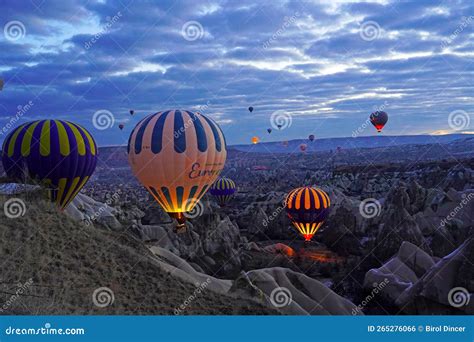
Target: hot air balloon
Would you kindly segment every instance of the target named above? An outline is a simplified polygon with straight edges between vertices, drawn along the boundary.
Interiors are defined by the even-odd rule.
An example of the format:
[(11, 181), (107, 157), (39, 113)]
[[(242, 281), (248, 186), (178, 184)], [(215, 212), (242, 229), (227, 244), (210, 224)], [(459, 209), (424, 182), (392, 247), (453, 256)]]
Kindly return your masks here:
[(280, 129), (282, 128), (282, 124), (277, 124), (277, 128)]
[(97, 161), (97, 146), (93, 138), (87, 130), (73, 122), (58, 120), (40, 120), (26, 123), (18, 127), (8, 135), (4, 142), (2, 150), (2, 161), (5, 171), (9, 177), (21, 181), (27, 177), (47, 187), (50, 199), (62, 210), (72, 201), (94, 172)]
[(248, 108), (249, 112), (253, 112), (253, 109), (255, 109), (251, 106)]
[(211, 187), (209, 191), (211, 195), (215, 196), (220, 206), (224, 207), (236, 191), (236, 187), (234, 181), (228, 178), (223, 177), (218, 179)]
[(3, 88), (4, 84), (4, 80), (2, 79), (0, 79), (0, 92)]
[(119, 124), (118, 126), (120, 130), (123, 130), (124, 126), (124, 124)]
[(273, 131), (272, 130), (271, 128), (268, 128), (267, 131), (269, 134)]
[(337, 150), (336, 148), (337, 153), (341, 153), (342, 151), (342, 147), (341, 146), (337, 146)]
[(315, 140), (315, 136), (312, 134), (310, 135), (308, 136), (310, 137), (308, 137), (311, 142), (313, 142)]
[(302, 152), (305, 152), (307, 148), (307, 145), (305, 144), (301, 144), (299, 147)]
[[(133, 130), (129, 138), (128, 149), (129, 163), (135, 176), (152, 195), (168, 214), (178, 222), (178, 232), (185, 231), (186, 216), (193, 216), (195, 207), (206, 192), (218, 177), (224, 167), (227, 153), (225, 138), (221, 129), (214, 121), (202, 114), (181, 110), (170, 110), (149, 115), (140, 121)], [(202, 210), (199, 205), (196, 210)]]
[(283, 141), (282, 144), (283, 146), (288, 147), (288, 141)]
[(130, 110), (129, 113), (132, 115), (134, 115), (134, 110)]
[(330, 200), (328, 195), (321, 189), (313, 187), (301, 187), (293, 190), (289, 193), (285, 201), (285, 206), (287, 215), (299, 233), (304, 237), (305, 241), (310, 241), (316, 232), (320, 227), (329, 214), (330, 208)]
[(257, 144), (259, 142), (259, 138), (257, 136), (253, 136), (251, 140), (253, 144)]
[(376, 111), (370, 115), (370, 120), (371, 122), (377, 130), (380, 133), (387, 122), (388, 120), (388, 116), (386, 112), (382, 111)]

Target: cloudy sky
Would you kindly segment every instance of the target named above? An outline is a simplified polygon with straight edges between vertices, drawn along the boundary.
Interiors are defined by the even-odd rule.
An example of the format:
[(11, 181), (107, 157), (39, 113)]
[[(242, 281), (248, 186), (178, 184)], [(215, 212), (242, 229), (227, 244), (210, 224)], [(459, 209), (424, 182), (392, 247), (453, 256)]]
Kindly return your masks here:
[[(101, 145), (125, 143), (132, 128), (145, 115), (167, 109), (194, 109), (202, 112), (219, 122), (230, 144), (247, 143), (254, 134), (266, 140), (283, 140), (304, 137), (312, 133), (321, 138), (350, 136), (360, 127), (362, 135), (375, 135), (373, 127), (365, 127), (368, 115), (377, 108), (388, 112), (390, 117), (384, 133), (391, 135), (472, 131), (474, 106), (474, 1), (398, 1), (384, 0), (363, 2), (347, 1), (171, 1), (167, 0), (153, 1), (28, 1), (0, 0), (0, 77), (6, 82), (0, 94), (0, 143), (12, 126), (34, 119), (57, 118), (75, 121), (89, 129)], [(285, 129), (268, 134), (265, 130), (275, 124), (272, 117), (284, 120)], [(116, 127), (121, 123), (126, 125), (122, 132)], [(109, 128), (108, 118), (113, 118), (114, 124)], [(132, 117), (128, 112), (131, 108), (137, 113)], [(254, 106), (253, 114), (246, 109)]]

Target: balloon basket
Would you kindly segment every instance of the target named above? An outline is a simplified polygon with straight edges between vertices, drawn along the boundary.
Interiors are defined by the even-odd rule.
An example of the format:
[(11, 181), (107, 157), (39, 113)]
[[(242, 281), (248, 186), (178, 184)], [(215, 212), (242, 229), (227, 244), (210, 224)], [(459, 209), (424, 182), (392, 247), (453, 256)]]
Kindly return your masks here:
[(175, 226), (175, 231), (177, 234), (181, 234), (186, 233), (187, 230), (186, 225), (186, 218), (182, 212), (177, 212), (175, 213), (168, 213), (170, 217), (176, 220), (177, 222), (177, 224)]
[(185, 224), (177, 224), (175, 227), (175, 232), (178, 234), (183, 234), (187, 232), (187, 228)]

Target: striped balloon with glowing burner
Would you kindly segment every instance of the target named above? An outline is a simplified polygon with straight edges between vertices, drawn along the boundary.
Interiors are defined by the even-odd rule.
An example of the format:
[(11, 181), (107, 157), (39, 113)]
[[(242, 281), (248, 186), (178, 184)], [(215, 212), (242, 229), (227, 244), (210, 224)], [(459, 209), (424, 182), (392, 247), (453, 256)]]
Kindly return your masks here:
[(129, 162), (133, 172), (137, 178), (171, 217), (177, 219), (179, 232), (184, 230), (186, 217), (185, 213), (191, 211), (218, 177), (224, 167), (227, 153), (224, 134), (217, 123), (202, 114), (184, 110), (169, 110), (149, 115), (139, 122), (133, 130), (129, 139), (128, 150)]
[(310, 241), (314, 235), (321, 226), (329, 214), (330, 210), (330, 197), (322, 190), (315, 187), (301, 187), (293, 190), (289, 193), (285, 201), (285, 206), (287, 215), (299, 233), (303, 236), (306, 241)]

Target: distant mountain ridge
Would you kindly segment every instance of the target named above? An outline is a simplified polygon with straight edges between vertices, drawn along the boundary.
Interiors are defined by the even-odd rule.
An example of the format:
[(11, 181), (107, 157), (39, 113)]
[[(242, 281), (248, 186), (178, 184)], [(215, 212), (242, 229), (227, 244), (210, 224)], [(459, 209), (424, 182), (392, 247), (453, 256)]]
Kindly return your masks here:
[(336, 150), (339, 146), (343, 149), (362, 148), (373, 148), (392, 147), (404, 145), (446, 144), (465, 139), (470, 140), (474, 139), (474, 135), (464, 134), (450, 134), (448, 135), (416, 135), (394, 136), (388, 136), (382, 135), (374, 136), (331, 138), (316, 139), (312, 142), (307, 139), (298, 139), (288, 141), (288, 146), (283, 146), (282, 142), (262, 142), (254, 145), (252, 144), (245, 145), (241, 144), (228, 146), (232, 149), (244, 152), (267, 153), (288, 153), (292, 152), (296, 149), (303, 143), (307, 145), (307, 152)]

